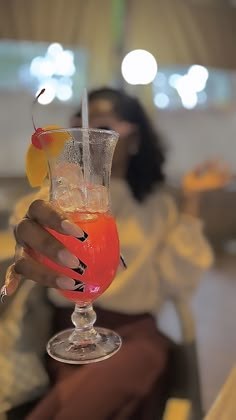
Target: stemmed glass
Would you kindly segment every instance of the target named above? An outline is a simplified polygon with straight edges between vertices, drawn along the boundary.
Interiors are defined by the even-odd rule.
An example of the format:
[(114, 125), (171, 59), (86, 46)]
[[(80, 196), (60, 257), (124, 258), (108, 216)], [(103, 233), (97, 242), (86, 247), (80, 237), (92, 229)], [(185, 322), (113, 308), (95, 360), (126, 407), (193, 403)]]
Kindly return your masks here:
[(91, 303), (108, 288), (115, 276), (119, 263), (120, 254), (118, 237), (115, 220), (111, 213), (109, 188), (112, 160), (114, 151), (118, 138), (118, 134), (112, 131), (96, 129), (70, 128), (45, 131), (38, 134), (38, 138), (48, 160), (50, 187), (50, 200), (55, 207), (63, 210), (67, 218), (80, 226), (84, 232), (84, 238), (77, 238), (60, 234), (50, 229), (47, 229), (72, 252), (80, 260), (80, 265), (76, 270), (60, 266), (42, 255), (35, 255), (35, 257), (51, 268), (68, 277), (74, 279), (75, 285), (73, 291), (65, 290), (58, 291), (64, 296), (75, 303), (75, 309), (72, 315), (73, 328), (60, 332), (50, 339), (47, 346), (47, 350), (50, 356), (59, 361), (74, 364), (83, 364), (100, 361), (110, 357), (118, 351), (121, 345), (121, 338), (113, 331), (102, 328), (95, 328), (96, 315)]

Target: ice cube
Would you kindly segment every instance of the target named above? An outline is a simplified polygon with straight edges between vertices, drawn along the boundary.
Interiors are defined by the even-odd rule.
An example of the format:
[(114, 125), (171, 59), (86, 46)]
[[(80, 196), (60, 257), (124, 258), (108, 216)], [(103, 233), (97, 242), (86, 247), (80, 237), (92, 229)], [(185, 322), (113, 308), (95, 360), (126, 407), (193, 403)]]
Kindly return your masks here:
[(58, 162), (53, 168), (52, 172), (53, 178), (64, 178), (67, 182), (68, 184), (71, 183), (78, 186), (83, 182), (83, 173), (81, 168), (79, 164), (72, 163), (66, 162)]
[(101, 185), (91, 185), (93, 186), (88, 186), (86, 190), (87, 191), (86, 198), (86, 206), (89, 211), (94, 212), (106, 212), (108, 209), (109, 200), (108, 199), (108, 193), (107, 188)]
[(85, 184), (82, 170), (80, 166), (74, 163), (60, 162), (52, 169), (52, 180), (53, 200), (55, 204), (65, 211), (73, 211), (77, 210), (93, 212), (107, 212), (109, 203), (107, 188), (102, 185), (90, 184)]
[(60, 185), (57, 185), (55, 189), (54, 187), (53, 200), (62, 210), (67, 211), (83, 210), (85, 207), (86, 202), (85, 199), (84, 191), (78, 186), (70, 183), (64, 182), (66, 178), (59, 178), (61, 179), (56, 182), (60, 182)]
[(52, 198), (55, 205), (60, 207), (63, 211), (71, 211), (78, 210), (84, 208), (85, 201), (84, 198), (83, 186), (84, 184), (82, 171), (79, 165), (71, 163), (64, 162), (60, 162), (53, 168), (52, 175)]

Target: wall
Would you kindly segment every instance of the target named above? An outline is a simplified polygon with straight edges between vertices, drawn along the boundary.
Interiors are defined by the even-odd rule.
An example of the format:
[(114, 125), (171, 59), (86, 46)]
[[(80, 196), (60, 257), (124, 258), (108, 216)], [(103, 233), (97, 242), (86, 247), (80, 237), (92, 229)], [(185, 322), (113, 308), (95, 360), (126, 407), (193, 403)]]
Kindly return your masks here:
[[(157, 124), (166, 137), (168, 146), (168, 159), (166, 169), (169, 178), (176, 180), (187, 170), (206, 158), (218, 155), (223, 157), (226, 161), (230, 163), (236, 173), (236, 143), (235, 139), (236, 125), (236, 112), (223, 110), (216, 110), (188, 111), (183, 110), (174, 112), (158, 111), (156, 119)], [(31, 113), (31, 105), (32, 99), (26, 92), (18, 93), (7, 93), (1, 92), (0, 99), (0, 125), (1, 129), (0, 142), (0, 176), (20, 176), (24, 174), (24, 159), (26, 148), (29, 143), (32, 132)], [(36, 106), (34, 112), (36, 126), (48, 124), (57, 124), (61, 126), (68, 126), (69, 116), (75, 109), (65, 103), (63, 104), (51, 104), (47, 106)]]
[(206, 159), (219, 156), (230, 164), (234, 172), (236, 172), (236, 143), (235, 139), (236, 125), (236, 111), (218, 110), (211, 109), (207, 110), (203, 110), (189, 111), (185, 110), (173, 112), (159, 112), (157, 115), (157, 123), (166, 137), (169, 150), (169, 155), (166, 170), (169, 177), (173, 178), (184, 173), (200, 162)]
[[(20, 176), (24, 175), (24, 165), (25, 153), (33, 131), (31, 119), (31, 109), (32, 97), (23, 92), (18, 94), (14, 93), (7, 93), (1, 92), (0, 99), (0, 125), (1, 129), (0, 140), (0, 176)], [(64, 104), (60, 105), (55, 105), (43, 106), (37, 105), (34, 110), (35, 123), (37, 127), (49, 124), (57, 124), (61, 126), (68, 126), (69, 115), (73, 112), (72, 108), (67, 105)]]

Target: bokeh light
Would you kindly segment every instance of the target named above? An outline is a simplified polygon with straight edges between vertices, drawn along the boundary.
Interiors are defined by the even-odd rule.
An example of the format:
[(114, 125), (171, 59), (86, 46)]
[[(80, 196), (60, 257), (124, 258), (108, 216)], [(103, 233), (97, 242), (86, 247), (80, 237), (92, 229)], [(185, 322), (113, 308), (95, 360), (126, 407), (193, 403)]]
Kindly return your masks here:
[(164, 109), (168, 107), (170, 101), (168, 96), (164, 93), (157, 93), (154, 98), (154, 102), (157, 107), (161, 109)]
[(125, 56), (122, 62), (121, 69), (122, 74), (126, 82), (132, 85), (146, 85), (150, 83), (155, 79), (157, 72), (158, 68), (156, 60), (154, 56), (150, 52), (141, 49), (137, 49), (130, 52)]
[(175, 74), (173, 74), (170, 76), (168, 81), (170, 86), (174, 88), (176, 88), (177, 84), (180, 78), (181, 80), (182, 76), (179, 74), (173, 73)]
[(42, 87), (40, 87), (36, 94), (36, 96), (37, 96), (39, 92), (40, 92), (42, 88), (45, 88), (45, 92), (38, 98), (38, 102), (42, 105), (46, 105), (52, 102), (54, 99), (56, 95), (56, 90), (53, 84), (47, 83), (45, 84), (43, 84)]
[(71, 99), (73, 92), (71, 87), (65, 84), (65, 85), (62, 84), (58, 86), (56, 93), (56, 97), (61, 101), (69, 101), (67, 100)]
[(206, 86), (207, 81), (209, 76), (209, 72), (208, 71), (205, 67), (198, 65), (194, 65), (189, 68), (187, 75), (192, 85), (193, 90), (196, 92), (200, 92), (204, 90)]
[(46, 90), (44, 95), (39, 98), (39, 102), (44, 105), (45, 105), (51, 102), (56, 98), (62, 101), (66, 101), (72, 98), (73, 94), (72, 85), (73, 85), (72, 78), (76, 71), (74, 60), (74, 53), (70, 50), (64, 50), (61, 44), (57, 43), (54, 43), (49, 45), (44, 56), (37, 56), (31, 61), (30, 68), (30, 73), (38, 82), (38, 89), (45, 88)]

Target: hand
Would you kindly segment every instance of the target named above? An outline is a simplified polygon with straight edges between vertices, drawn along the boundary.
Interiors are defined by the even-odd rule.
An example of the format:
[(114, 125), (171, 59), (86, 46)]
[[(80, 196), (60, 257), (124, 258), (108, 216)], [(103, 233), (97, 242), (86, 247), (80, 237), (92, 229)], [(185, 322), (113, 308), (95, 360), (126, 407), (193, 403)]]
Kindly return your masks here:
[(74, 269), (79, 267), (80, 263), (78, 258), (72, 254), (56, 239), (43, 227), (50, 228), (62, 234), (71, 235), (79, 239), (84, 237), (84, 232), (77, 225), (66, 219), (65, 215), (55, 210), (50, 203), (40, 200), (36, 200), (29, 207), (27, 214), (15, 228), (16, 248), (15, 263), (10, 266), (7, 270), (5, 284), (1, 291), (1, 297), (12, 294), (17, 289), (19, 282), (25, 278), (33, 280), (45, 286), (71, 290), (75, 287), (75, 283), (73, 279), (65, 277), (41, 264), (28, 255), (26, 250), (30, 248), (44, 255), (60, 265)]
[(221, 188), (228, 184), (232, 178), (232, 174), (230, 170), (229, 166), (223, 163), (218, 160), (209, 160), (196, 167), (194, 170), (188, 173), (183, 177), (182, 182), (182, 187), (185, 193), (206, 191)]

